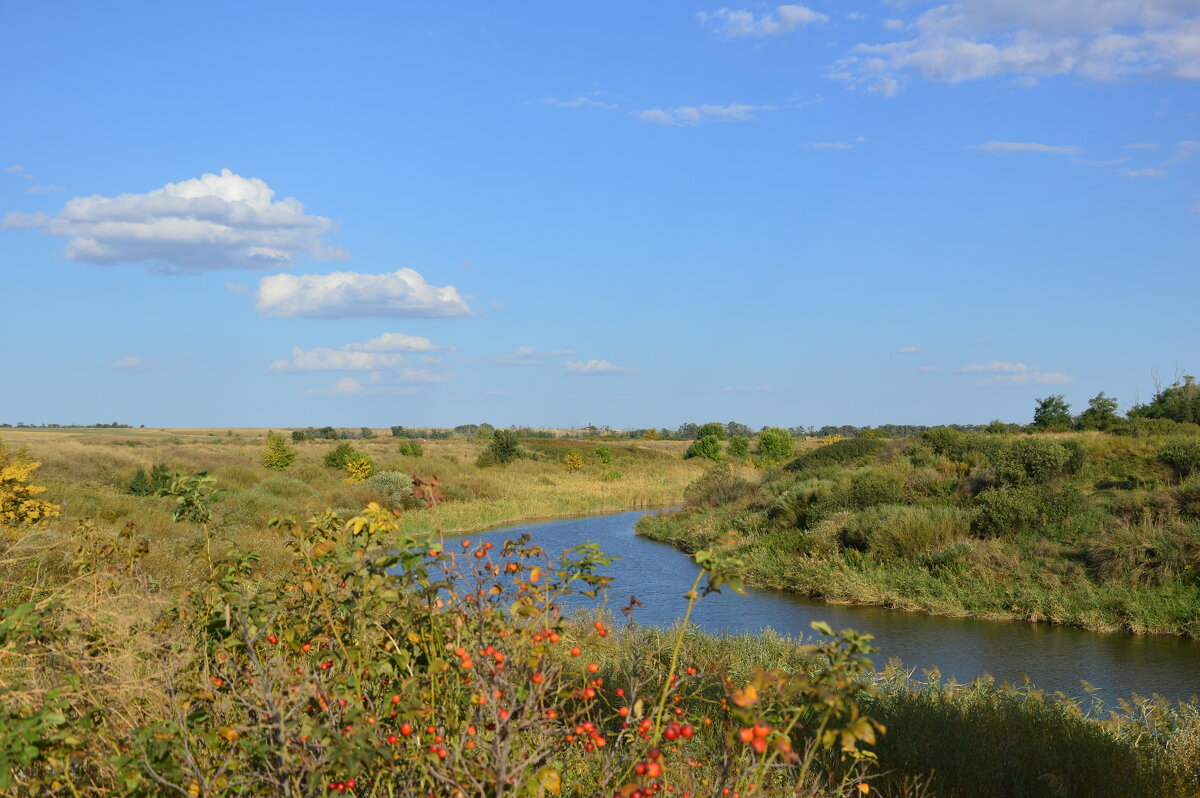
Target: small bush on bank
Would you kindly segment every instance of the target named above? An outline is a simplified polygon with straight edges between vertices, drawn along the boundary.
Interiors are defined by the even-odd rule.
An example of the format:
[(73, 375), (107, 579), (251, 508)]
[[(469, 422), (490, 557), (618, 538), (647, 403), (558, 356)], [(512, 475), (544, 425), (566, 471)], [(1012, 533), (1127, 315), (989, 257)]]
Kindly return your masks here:
[(797, 457), (786, 466), (788, 470), (801, 471), (832, 465), (847, 464), (877, 454), (886, 446), (885, 441), (875, 438), (853, 438), (828, 444)]
[(1161, 463), (1171, 469), (1178, 478), (1185, 478), (1193, 474), (1200, 474), (1200, 439), (1188, 439), (1178, 438), (1170, 441), (1161, 447), (1156, 454), (1156, 459)]

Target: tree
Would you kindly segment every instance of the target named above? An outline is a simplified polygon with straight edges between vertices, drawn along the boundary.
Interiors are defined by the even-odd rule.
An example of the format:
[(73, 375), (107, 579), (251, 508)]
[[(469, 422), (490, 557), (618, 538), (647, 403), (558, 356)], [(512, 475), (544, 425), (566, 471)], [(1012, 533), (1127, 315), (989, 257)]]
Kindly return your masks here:
[(1073, 421), (1070, 411), (1070, 406), (1065, 400), (1065, 396), (1060, 394), (1037, 399), (1037, 406), (1034, 411), (1033, 422), (1034, 427), (1042, 430), (1059, 429), (1069, 427)]
[(707, 435), (697, 439), (690, 445), (685, 454), (685, 459), (698, 457), (709, 459), (715, 462), (720, 462), (722, 458), (721, 442), (719, 438), (714, 435)]
[(748, 438), (753, 434), (752, 429), (748, 426), (735, 421), (731, 421), (726, 424), (726, 431), (727, 435), (730, 440), (737, 436)]
[(786, 430), (776, 427), (768, 427), (759, 432), (756, 438), (758, 446), (758, 452), (764, 463), (776, 464), (781, 463), (790, 457), (793, 451), (793, 440), (790, 434)]
[(734, 435), (729, 441), (727, 452), (730, 457), (741, 459), (748, 457), (749, 453), (749, 438), (741, 435)]
[(492, 440), (488, 447), (488, 451), (495, 462), (505, 464), (519, 457), (519, 439), (516, 433), (510, 430), (496, 429), (492, 433)]
[(661, 436), (657, 430), (653, 429), (647, 429), (642, 435), (642, 439), (647, 440), (659, 440)]
[(297, 455), (295, 449), (289, 446), (285, 438), (281, 433), (268, 432), (266, 449), (261, 458), (262, 465), (270, 469), (281, 471), (291, 466)]
[(1129, 418), (1168, 419), (1181, 423), (1189, 422), (1193, 423), (1200, 422), (1200, 386), (1192, 375), (1184, 375), (1182, 384), (1178, 380), (1170, 386), (1157, 392), (1149, 404), (1136, 406), (1128, 412)]
[(594, 448), (593, 453), (602, 464), (607, 465), (611, 465), (611, 451), (607, 445), (599, 444)]
[(726, 436), (726, 429), (725, 425), (715, 422), (711, 422), (701, 425), (695, 434), (697, 439), (709, 436), (714, 436), (719, 440), (724, 440)]
[(1113, 397), (1108, 397), (1103, 391), (1090, 400), (1088, 409), (1083, 411), (1076, 420), (1077, 428), (1085, 430), (1108, 430), (1117, 425), (1120, 420), (1117, 413), (1119, 401)]

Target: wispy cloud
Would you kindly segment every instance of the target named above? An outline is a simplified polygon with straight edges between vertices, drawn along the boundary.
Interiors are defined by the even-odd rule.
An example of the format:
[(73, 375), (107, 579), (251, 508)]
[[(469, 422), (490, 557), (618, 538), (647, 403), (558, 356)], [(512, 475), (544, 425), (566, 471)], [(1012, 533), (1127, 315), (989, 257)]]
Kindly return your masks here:
[(607, 360), (599, 359), (592, 359), (588, 360), (568, 361), (564, 364), (565, 372), (572, 375), (593, 376), (620, 375), (633, 373), (631, 369), (617, 365)]
[(537, 365), (542, 364), (551, 359), (573, 355), (576, 351), (568, 349), (557, 349), (545, 351), (541, 351), (529, 346), (519, 346), (515, 352), (501, 356), (495, 361), (504, 365)]
[(1173, 164), (1182, 163), (1188, 161), (1198, 153), (1200, 153), (1200, 141), (1192, 140), (1186, 140), (1178, 142), (1174, 156), (1166, 162), (1168, 165)]
[(65, 187), (51, 184), (46, 185), (38, 184), (26, 188), (26, 193), (37, 195), (42, 195), (62, 193), (66, 191)]
[(978, 146), (977, 149), (988, 152), (1021, 153), (1075, 154), (1079, 148), (1075, 146), (1054, 145), (1032, 142), (1020, 142), (996, 140), (992, 140)]
[(119, 359), (110, 364), (110, 368), (117, 371), (124, 371), (128, 372), (153, 370), (159, 368), (158, 364), (144, 360), (142, 358), (134, 356), (128, 356)]
[(1144, 178), (1159, 179), (1166, 176), (1166, 171), (1158, 168), (1142, 168), (1138, 169), (1126, 168), (1117, 170), (1117, 173), (1126, 178)]
[(789, 4), (776, 6), (775, 11), (757, 15), (750, 11), (722, 8), (712, 12), (699, 12), (696, 17), (701, 24), (710, 26), (714, 31), (728, 38), (753, 37), (767, 37), (785, 34), (803, 26), (828, 20), (827, 16), (801, 5)]
[(656, 124), (675, 126), (691, 126), (707, 120), (726, 122), (752, 121), (756, 112), (776, 110), (774, 106), (741, 104), (734, 103), (725, 105), (684, 106), (664, 109), (655, 108), (635, 113), (637, 117), (644, 121)]
[(20, 165), (14, 165), (7, 167), (3, 168), (2, 172), (9, 173), (20, 173), (23, 171), (23, 167)]
[(604, 95), (600, 92), (594, 92), (584, 95), (577, 95), (568, 99), (562, 99), (551, 96), (542, 98), (541, 103), (561, 108), (594, 108), (604, 110), (618, 110), (620, 106), (616, 103), (608, 102), (596, 98)]
[(1157, 149), (1159, 145), (1155, 143), (1133, 143), (1124, 146), (1127, 149), (1139, 149), (1150, 150)]
[(450, 347), (435, 345), (427, 338), (400, 333), (386, 333), (363, 343), (350, 343), (338, 349), (322, 347), (306, 350), (300, 347), (293, 347), (290, 359), (276, 360), (267, 370), (275, 372), (346, 371), (381, 372), (387, 370), (398, 370), (413, 377), (413, 381), (434, 381), (421, 379), (420, 370), (408, 369), (406, 353), (424, 353), (454, 350)]
[(899, 354), (912, 354), (919, 353), (923, 351), (921, 348), (914, 346), (905, 346), (898, 349), (897, 352)]
[(849, 141), (826, 141), (806, 143), (801, 146), (811, 149), (824, 149), (847, 150), (852, 149), (866, 142), (867, 138), (863, 136), (859, 136)]
[(1029, 366), (1022, 362), (993, 361), (985, 364), (971, 364), (955, 369), (958, 374), (985, 375), (976, 380), (976, 384), (982, 386), (1027, 385), (1042, 385), (1065, 384), (1074, 381), (1070, 376), (1060, 372), (1045, 371)]

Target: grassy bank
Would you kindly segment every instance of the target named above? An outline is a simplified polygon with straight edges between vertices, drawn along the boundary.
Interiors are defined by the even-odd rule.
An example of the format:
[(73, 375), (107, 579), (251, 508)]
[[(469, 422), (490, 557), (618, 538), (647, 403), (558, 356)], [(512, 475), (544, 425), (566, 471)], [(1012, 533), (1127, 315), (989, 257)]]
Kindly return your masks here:
[(767, 475), (725, 464), (695, 485), (685, 510), (641, 519), (638, 532), (690, 552), (711, 548), (740, 561), (739, 571), (749, 583), (837, 602), (874, 605), (938, 614), (1067, 624), (1094, 630), (1200, 636), (1200, 478), (1178, 473), (1159, 456), (1169, 445), (1197, 438), (1133, 438), (1094, 433), (1036, 436), (938, 434), (922, 440), (847, 440), (806, 452), (785, 467)]

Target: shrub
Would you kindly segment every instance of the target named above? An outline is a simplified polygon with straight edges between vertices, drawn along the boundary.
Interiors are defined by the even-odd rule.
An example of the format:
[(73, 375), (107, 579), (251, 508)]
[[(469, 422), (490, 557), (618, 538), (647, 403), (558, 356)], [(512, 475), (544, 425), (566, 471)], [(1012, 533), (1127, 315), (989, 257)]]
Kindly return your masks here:
[(938, 458), (936, 453), (932, 447), (920, 444), (912, 444), (904, 449), (903, 453), (908, 459), (911, 465), (918, 468), (931, 467), (935, 465)]
[(1164, 523), (1144, 519), (1136, 523), (1117, 522), (1088, 547), (1088, 561), (1100, 579), (1121, 579), (1137, 584), (1161, 584), (1182, 575), (1194, 577), (1200, 573), (1200, 529), (1175, 522)]
[(506, 464), (520, 456), (519, 439), (516, 433), (510, 430), (495, 429), (492, 433), (492, 440), (489, 445), (488, 450), (494, 462), (500, 464)]
[(768, 518), (784, 526), (804, 528), (814, 521), (812, 511), (819, 503), (831, 501), (835, 490), (835, 483), (829, 480), (811, 479), (799, 483), (782, 493), (768, 509)]
[(850, 463), (877, 454), (885, 445), (884, 441), (873, 438), (855, 438), (838, 441), (828, 444), (799, 456), (787, 465), (788, 470), (798, 471), (818, 468), (824, 466)]
[(153, 496), (159, 491), (169, 486), (171, 480), (168, 468), (165, 464), (160, 463), (152, 466), (148, 476), (144, 469), (139, 468), (127, 487), (127, 493), (140, 496)]
[(868, 469), (855, 474), (845, 492), (845, 502), (847, 506), (858, 509), (887, 504), (899, 504), (903, 501), (904, 475), (894, 471), (887, 471), (876, 469)]
[(733, 474), (728, 464), (721, 463), (710, 468), (698, 479), (685, 489), (685, 499), (689, 506), (718, 507), (737, 502), (752, 494), (753, 489), (749, 482)]
[(576, 450), (572, 450), (563, 457), (561, 462), (564, 468), (569, 471), (576, 471), (581, 470), (585, 467), (585, 462), (582, 454)]
[(1033, 437), (1024, 437), (1011, 442), (1000, 452), (993, 462), (994, 471), (1001, 483), (1009, 485), (1019, 485), (1028, 482), (1043, 484), (1062, 474), (1071, 458), (1071, 454), (1066, 447), (1057, 442)]
[(642, 440), (660, 440), (660, 434), (657, 430), (653, 429), (647, 429), (642, 435)]
[(685, 454), (685, 458), (705, 458), (718, 463), (722, 458), (722, 453), (720, 439), (714, 435), (709, 435), (698, 438), (690, 445)]
[(853, 517), (853, 513), (846, 511), (840, 511), (823, 518), (804, 534), (802, 549), (804, 553), (810, 556), (826, 559), (836, 556), (841, 551), (841, 535), (843, 530)]
[(1064, 395), (1053, 395), (1037, 399), (1037, 404), (1033, 416), (1033, 424), (1035, 428), (1046, 430), (1051, 429), (1063, 429), (1069, 427), (1072, 423), (1072, 417), (1070, 411), (1070, 406), (1065, 400)]
[(761, 430), (756, 437), (758, 452), (764, 463), (775, 465), (783, 462), (792, 455), (794, 443), (790, 433), (786, 430), (776, 427)]
[(750, 451), (748, 438), (740, 435), (735, 435), (730, 438), (727, 448), (727, 453), (731, 458), (744, 459), (749, 456)]
[(864, 548), (879, 559), (886, 561), (915, 560), (940, 549), (950, 543), (967, 537), (970, 530), (970, 513), (957, 507), (891, 505), (873, 507), (859, 513), (851, 520), (843, 534), (845, 539), (866, 544), (855, 547)]
[(1187, 518), (1200, 519), (1200, 476), (1193, 476), (1181, 483), (1177, 491), (1177, 497), (1180, 513)]
[(608, 469), (601, 474), (601, 480), (604, 482), (614, 482), (620, 480), (623, 475), (619, 470), (613, 469)]
[(611, 451), (606, 445), (600, 444), (593, 449), (593, 453), (602, 465), (611, 465), (612, 456)]
[(60, 507), (37, 497), (47, 489), (29, 482), (31, 476), (40, 467), (40, 463), (33, 460), (22, 450), (12, 453), (0, 442), (0, 531), (16, 529), (20, 527), (29, 526), (59, 515)]
[(1156, 458), (1159, 462), (1168, 467), (1180, 478), (1185, 478), (1193, 474), (1200, 473), (1200, 440), (1177, 438), (1168, 442), (1157, 451)]
[(365, 455), (357, 450), (348, 443), (341, 443), (332, 450), (326, 453), (322, 461), (325, 467), (340, 470), (344, 470), (346, 463), (352, 460)]
[(957, 454), (964, 435), (959, 431), (949, 427), (942, 426), (929, 429), (922, 433), (922, 437), (935, 453), (944, 456), (953, 457)]
[(712, 422), (701, 425), (695, 434), (697, 439), (709, 436), (714, 436), (719, 440), (724, 440), (726, 436), (726, 426), (716, 422)]
[(266, 449), (261, 458), (261, 464), (269, 469), (282, 471), (291, 466), (297, 455), (296, 451), (288, 445), (284, 435), (270, 431), (267, 436)]
[(1018, 533), (1033, 526), (1038, 522), (1040, 514), (1037, 502), (1028, 489), (1010, 486), (1002, 486), (984, 490), (975, 499), (975, 515), (972, 525), (974, 532), (982, 537), (1000, 537)]
[(380, 471), (367, 478), (364, 484), (378, 493), (391, 508), (406, 509), (417, 504), (413, 492), (413, 481), (411, 476), (402, 472), (394, 471)]
[(405, 439), (400, 442), (397, 450), (400, 455), (414, 457), (423, 457), (424, 451), (422, 446), (416, 439)]
[(355, 484), (363, 482), (375, 473), (376, 468), (372, 459), (367, 454), (359, 453), (358, 456), (352, 458), (346, 461), (344, 469), (346, 476), (343, 481), (349, 484)]

